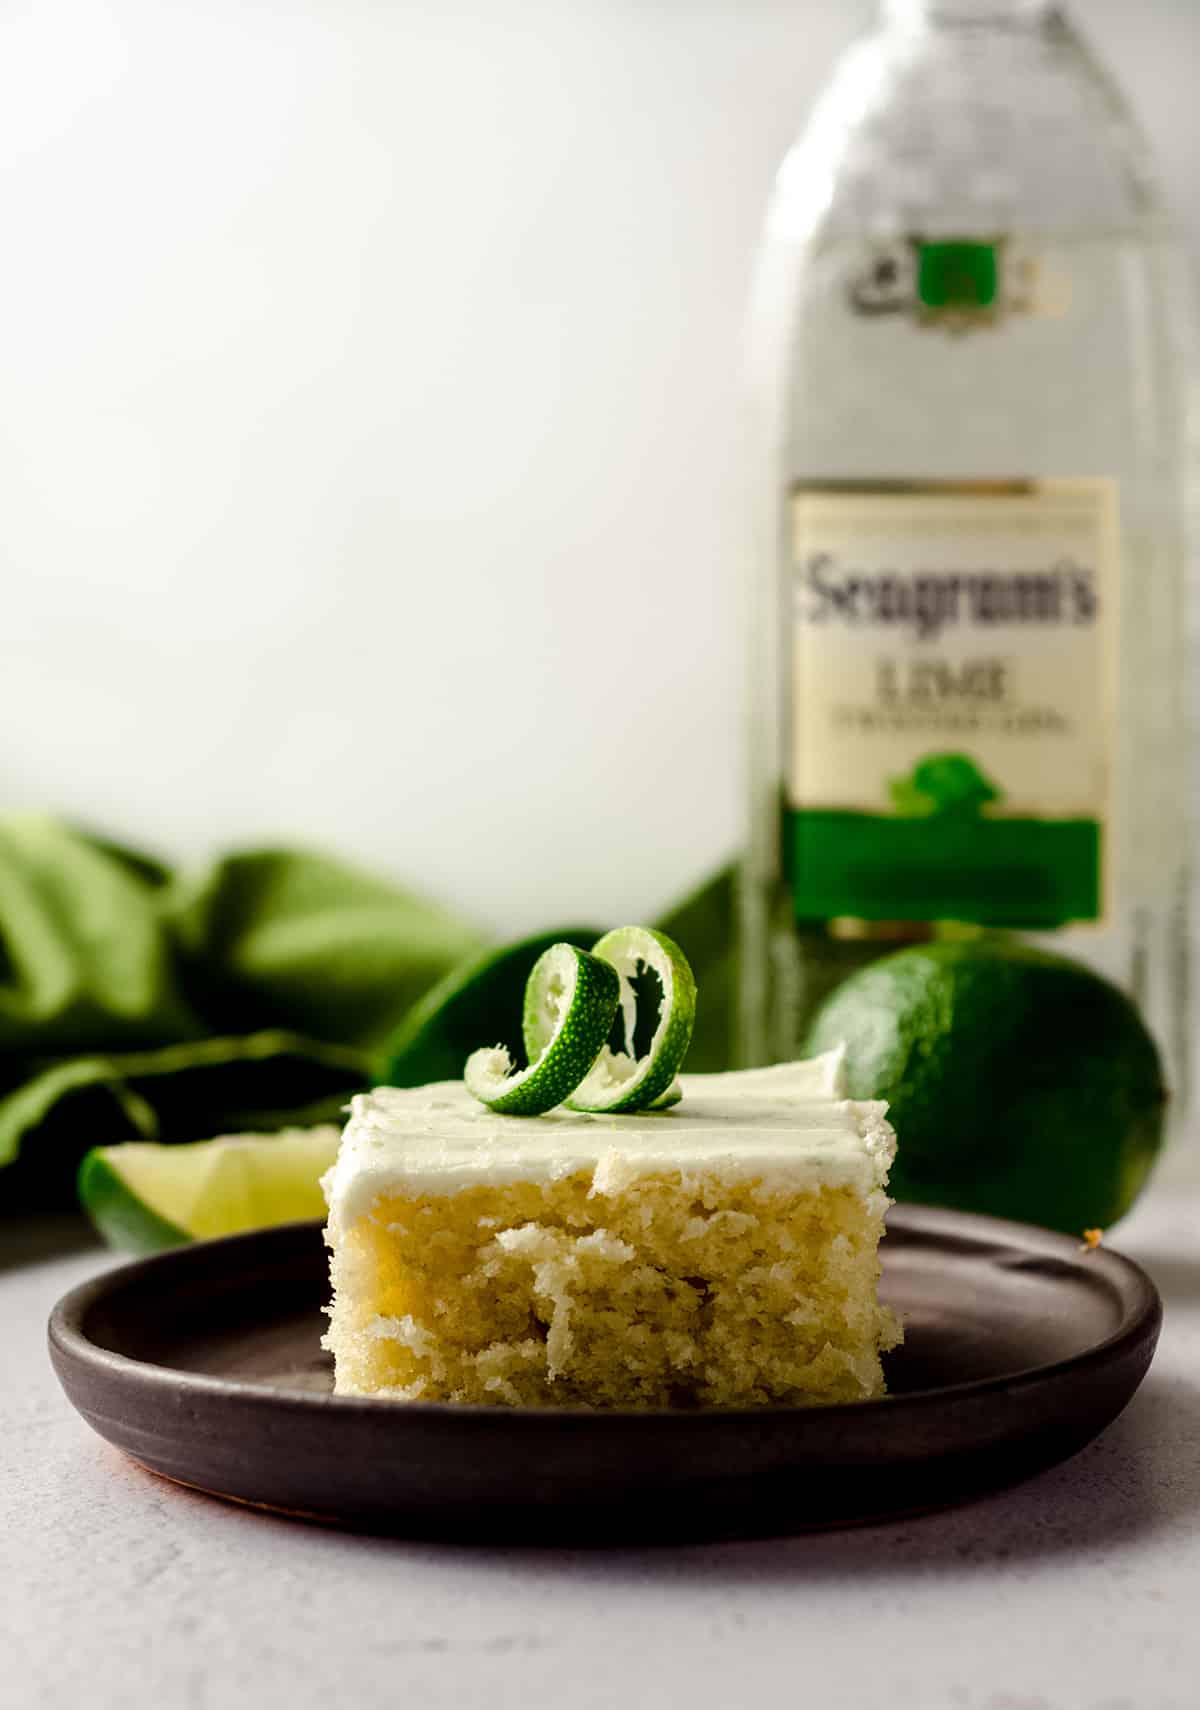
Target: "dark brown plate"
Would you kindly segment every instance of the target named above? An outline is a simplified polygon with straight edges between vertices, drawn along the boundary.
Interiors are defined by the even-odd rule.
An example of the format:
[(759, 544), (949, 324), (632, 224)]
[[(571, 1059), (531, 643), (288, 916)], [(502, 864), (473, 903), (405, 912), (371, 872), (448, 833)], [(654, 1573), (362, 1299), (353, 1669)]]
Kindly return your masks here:
[(52, 1362), (71, 1402), (96, 1431), (154, 1472), (220, 1496), (355, 1527), (423, 1535), (588, 1541), (746, 1536), (867, 1522), (948, 1505), (1020, 1480), (1076, 1452), (1120, 1413), (1148, 1369), (1162, 1320), (1155, 1286), (1135, 1264), (1106, 1249), (1085, 1253), (1077, 1241), (1020, 1224), (919, 1207), (897, 1207), (884, 1246), (884, 1295), (906, 1320), (905, 1346), (889, 1358), (887, 1399), (818, 1409), (640, 1413), (396, 1403), (331, 1395), (331, 1364), (318, 1345), (327, 1293), (326, 1256), (318, 1224), (300, 1224), (186, 1247), (110, 1272), (68, 1293), (51, 1316)]

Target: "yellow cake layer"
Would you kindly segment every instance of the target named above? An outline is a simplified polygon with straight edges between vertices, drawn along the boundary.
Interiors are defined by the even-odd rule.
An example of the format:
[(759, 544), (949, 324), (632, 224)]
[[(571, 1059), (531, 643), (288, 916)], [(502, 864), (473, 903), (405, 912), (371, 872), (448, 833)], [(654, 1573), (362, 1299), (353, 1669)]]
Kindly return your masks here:
[(350, 1224), (331, 1225), (334, 1301), (326, 1344), (335, 1356), (337, 1392), (412, 1400), (605, 1406), (741, 1406), (841, 1402), (877, 1396), (884, 1389), (879, 1354), (900, 1340), (897, 1321), (877, 1300), (878, 1246), (888, 1201), (883, 1193), (834, 1185), (799, 1192), (763, 1179), (734, 1179), (719, 1171), (657, 1170), (614, 1182), (612, 1193), (596, 1191), (596, 1171), (586, 1167), (556, 1181), (491, 1181), (445, 1193), (385, 1193)]

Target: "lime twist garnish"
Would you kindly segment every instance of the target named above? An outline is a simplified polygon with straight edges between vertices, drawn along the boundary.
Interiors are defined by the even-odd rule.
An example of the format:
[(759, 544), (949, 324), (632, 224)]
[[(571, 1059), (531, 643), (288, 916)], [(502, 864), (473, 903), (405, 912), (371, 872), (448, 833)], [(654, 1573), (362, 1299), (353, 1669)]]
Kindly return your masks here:
[[(679, 946), (665, 934), (649, 928), (623, 926), (605, 935), (593, 947), (592, 954), (612, 964), (620, 979), (620, 1007), (624, 1025), (625, 1049), (614, 1052), (605, 1044), (586, 1076), (567, 1100), (571, 1109), (594, 1113), (626, 1113), (649, 1108), (663, 1109), (683, 1096), (675, 1078), (689, 1047), (695, 1018), (696, 986), (690, 965)], [(634, 1057), (637, 1005), (634, 979), (641, 964), (656, 976), (662, 990), (658, 1021), (644, 1056)]]
[[(565, 943), (553, 946), (536, 962), (526, 986), (522, 1031), (530, 1066), (517, 1072), (507, 1049), (501, 1046), (473, 1052), (466, 1065), (467, 1088), (493, 1111), (515, 1115), (538, 1115), (565, 1102), (573, 1109), (593, 1113), (626, 1113), (648, 1109), (662, 1110), (678, 1102), (683, 1093), (675, 1077), (690, 1043), (695, 1011), (696, 983), (682, 950), (664, 934), (642, 927), (624, 927), (604, 935), (589, 953)], [(653, 972), (661, 988), (660, 1013), (646, 1053), (638, 1058), (633, 1050), (638, 1010), (634, 981), (640, 966)], [(625, 1048), (613, 1051), (608, 1043), (619, 1006)]]
[(619, 975), (608, 962), (567, 943), (555, 944), (536, 961), (526, 985), (523, 1026), (530, 1060), (527, 1068), (516, 1071), (506, 1046), (477, 1049), (467, 1060), (464, 1077), (468, 1090), (496, 1113), (529, 1116), (541, 1114), (562, 1103), (581, 1082), (599, 1054), (611, 1030), (620, 995)]

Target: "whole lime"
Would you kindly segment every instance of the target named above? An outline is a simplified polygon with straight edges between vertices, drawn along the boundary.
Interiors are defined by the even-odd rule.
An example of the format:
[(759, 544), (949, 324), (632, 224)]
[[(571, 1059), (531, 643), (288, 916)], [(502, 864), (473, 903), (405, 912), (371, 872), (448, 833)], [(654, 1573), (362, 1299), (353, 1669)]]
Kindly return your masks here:
[(1145, 1183), (1162, 1144), (1167, 1093), (1158, 1051), (1133, 1002), (1115, 986), (1076, 962), (1004, 940), (979, 939), (930, 943), (887, 955), (851, 976), (830, 994), (814, 1017), (805, 1048), (814, 1054), (845, 1042), (851, 1096), (886, 1099), (899, 1142), (890, 1188), (895, 1197), (1010, 1217), (1069, 1232), (1110, 1225), (1127, 1211)]

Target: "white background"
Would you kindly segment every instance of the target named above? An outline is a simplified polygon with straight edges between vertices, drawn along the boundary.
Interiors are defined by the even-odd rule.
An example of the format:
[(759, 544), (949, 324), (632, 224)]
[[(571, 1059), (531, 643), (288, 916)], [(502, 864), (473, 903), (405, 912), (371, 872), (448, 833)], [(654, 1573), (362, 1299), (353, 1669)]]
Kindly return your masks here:
[[(737, 382), (743, 306), (770, 176), (840, 47), (872, 14), (863, 0), (9, 0), (0, 9), (0, 612), (0, 791), (8, 805), (53, 806), (180, 858), (248, 840), (306, 840), (355, 853), (499, 928), (647, 915), (734, 848), (739, 832)], [(1176, 210), (1198, 241), (1200, 7), (1191, 0), (1080, 0), (1075, 9), (1146, 121)]]

